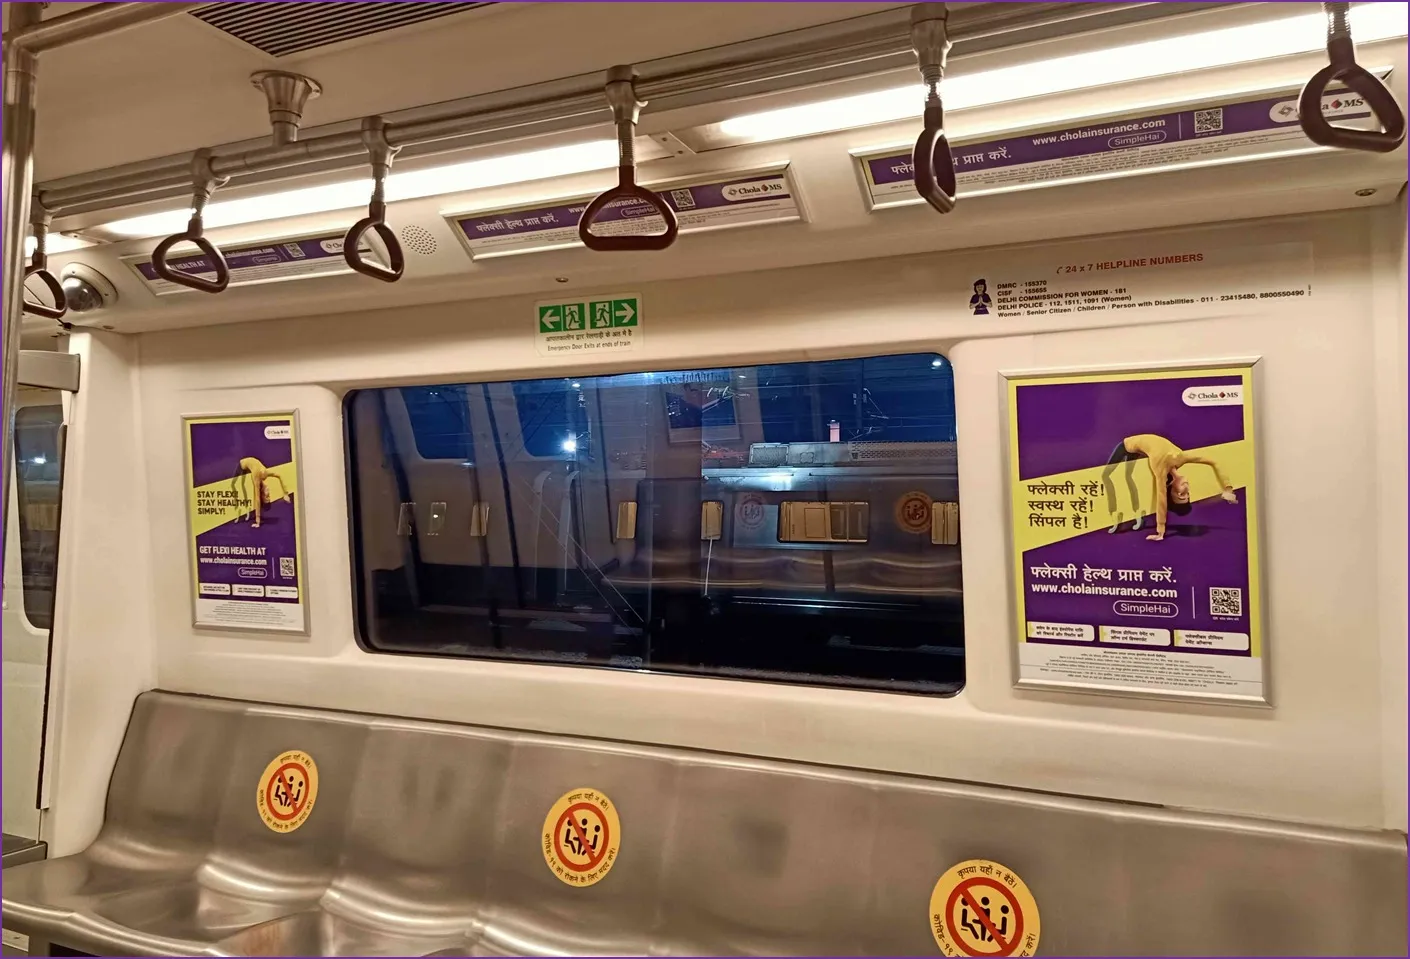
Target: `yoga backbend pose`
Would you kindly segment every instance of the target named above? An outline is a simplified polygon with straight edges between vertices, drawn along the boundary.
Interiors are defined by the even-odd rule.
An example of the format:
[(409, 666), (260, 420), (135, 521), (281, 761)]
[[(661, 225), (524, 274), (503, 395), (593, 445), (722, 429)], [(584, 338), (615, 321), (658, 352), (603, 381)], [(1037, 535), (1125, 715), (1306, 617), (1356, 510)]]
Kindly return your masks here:
[(1114, 450), (1101, 477), (1106, 490), (1109, 511), (1116, 517), (1108, 532), (1116, 533), (1124, 519), (1116, 508), (1116, 491), (1112, 476), (1121, 464), (1125, 464), (1126, 479), (1133, 511), (1136, 516), (1132, 529), (1139, 530), (1144, 522), (1134, 476), (1135, 462), (1140, 459), (1148, 459), (1153, 481), (1153, 496), (1156, 530), (1147, 540), (1158, 541), (1164, 539), (1168, 511), (1185, 516), (1191, 509), (1189, 481), (1179, 473), (1179, 467), (1191, 464), (1205, 465), (1212, 469), (1221, 488), (1221, 498), (1228, 503), (1238, 503), (1237, 497), (1218, 465), (1210, 459), (1185, 452), (1166, 438), (1151, 433), (1126, 437)]
[[(247, 474), (251, 479), (251, 497), (254, 507), (254, 521), (251, 528), (257, 528), (261, 526), (263, 505), (280, 501), (290, 501), (290, 495), (281, 478), (277, 474), (271, 473), (260, 460), (251, 457), (240, 459), (239, 469), (232, 481), (232, 489), (237, 496), (242, 494), (241, 486), (243, 477)], [(275, 483), (278, 487), (279, 495), (274, 494)], [(241, 513), (241, 518), (248, 516), (248, 511)]]

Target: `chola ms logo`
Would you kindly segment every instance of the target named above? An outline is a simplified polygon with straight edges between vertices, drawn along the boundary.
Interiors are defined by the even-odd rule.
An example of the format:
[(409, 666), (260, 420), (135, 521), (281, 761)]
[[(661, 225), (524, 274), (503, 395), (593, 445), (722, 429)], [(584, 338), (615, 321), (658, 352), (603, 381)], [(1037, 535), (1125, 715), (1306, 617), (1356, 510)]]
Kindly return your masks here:
[(1190, 407), (1227, 406), (1238, 406), (1243, 404), (1242, 386), (1237, 385), (1224, 386), (1190, 387), (1184, 390), (1182, 397), (1183, 404)]

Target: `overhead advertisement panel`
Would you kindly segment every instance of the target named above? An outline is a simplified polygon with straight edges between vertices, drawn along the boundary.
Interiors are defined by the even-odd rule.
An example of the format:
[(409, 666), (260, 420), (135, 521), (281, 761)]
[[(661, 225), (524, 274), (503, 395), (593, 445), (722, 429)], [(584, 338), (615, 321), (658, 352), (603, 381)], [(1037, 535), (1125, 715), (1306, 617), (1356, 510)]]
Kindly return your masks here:
[[(344, 232), (309, 235), (237, 246), (222, 250), (230, 272), (230, 287), (236, 287), (286, 280), (351, 273), (343, 257)], [(195, 291), (157, 277), (149, 253), (126, 256), (122, 258), (134, 271), (151, 292), (159, 296)], [(214, 265), (200, 253), (183, 256), (177, 255), (168, 258), (170, 268), (212, 280), (216, 277)], [(363, 260), (387, 267), (385, 252), (365, 238), (360, 243)]]
[[(1304, 135), (1297, 121), (1297, 90), (1285, 90), (1234, 100), (1227, 98), (1171, 109), (1157, 109), (1098, 119), (1084, 123), (1033, 129), (997, 136), (956, 141), (952, 144), (959, 195), (972, 196), (1319, 151)], [(914, 187), (910, 147), (854, 153), (865, 197), (872, 210), (922, 203)], [(1372, 117), (1360, 95), (1341, 90), (1323, 97), (1323, 114), (1342, 123)]]
[[(796, 221), (803, 218), (787, 166), (768, 169), (726, 173), (649, 185), (676, 213), (682, 234), (746, 226)], [(475, 260), (582, 246), (577, 232), (580, 216), (594, 197), (590, 195), (445, 216), (469, 253)], [(631, 197), (610, 203), (594, 221), (594, 234), (615, 235), (661, 232), (665, 225), (649, 204)]]

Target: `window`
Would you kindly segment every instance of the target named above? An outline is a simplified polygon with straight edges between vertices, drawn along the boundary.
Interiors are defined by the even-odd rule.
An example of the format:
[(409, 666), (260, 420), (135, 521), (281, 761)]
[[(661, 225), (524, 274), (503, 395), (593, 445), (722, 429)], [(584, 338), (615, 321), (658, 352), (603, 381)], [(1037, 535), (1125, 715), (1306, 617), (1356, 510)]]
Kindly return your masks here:
[(51, 629), (57, 564), (63, 415), (61, 405), (19, 407), (14, 418), (15, 474), (19, 516), (19, 534), (25, 615), (34, 628)]
[[(346, 400), (360, 640), (371, 651), (509, 659), (934, 693), (955, 692), (964, 682), (953, 374), (943, 356), (919, 354), (807, 363), (354, 391)], [(455, 398), (456, 418), (410, 409), (434, 396)]]
[(466, 386), (436, 386), (432, 387), (402, 387), (400, 393), (414, 438), (417, 454), (424, 459), (450, 459), (473, 461), (474, 447), (473, 434), (470, 428)]

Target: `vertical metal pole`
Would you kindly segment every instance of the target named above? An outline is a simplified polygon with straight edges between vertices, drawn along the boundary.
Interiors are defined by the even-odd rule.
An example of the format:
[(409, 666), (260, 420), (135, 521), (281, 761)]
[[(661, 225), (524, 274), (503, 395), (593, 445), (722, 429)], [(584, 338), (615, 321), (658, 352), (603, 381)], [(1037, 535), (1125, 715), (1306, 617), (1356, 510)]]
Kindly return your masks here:
[[(4, 78), (3, 136), (0, 140), (0, 188), (3, 192), (3, 244), (0, 271), (3, 275), (3, 298), (0, 303), (3, 319), (3, 336), (0, 347), (3, 352), (3, 418), (0, 422), (0, 432), (3, 436), (3, 459), (0, 463), (0, 508), (8, 518), (13, 462), (13, 428), (22, 322), (26, 240), (32, 192), (37, 54), (6, 42), (3, 56)], [(6, 33), (11, 38), (18, 31), (40, 22), (45, 4), (38, 2), (20, 2), (4, 4), (9, 17)], [(9, 532), (7, 520), (0, 538), (0, 551), (7, 545)]]

